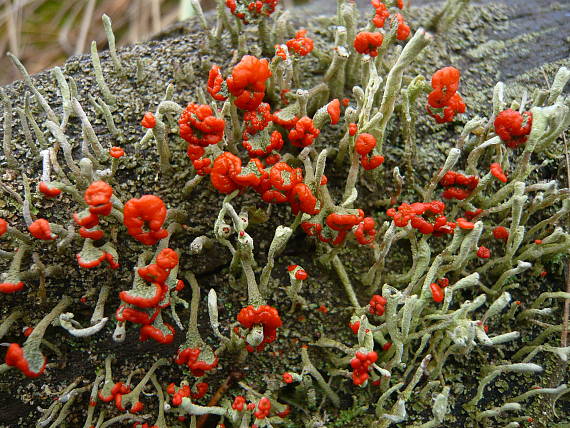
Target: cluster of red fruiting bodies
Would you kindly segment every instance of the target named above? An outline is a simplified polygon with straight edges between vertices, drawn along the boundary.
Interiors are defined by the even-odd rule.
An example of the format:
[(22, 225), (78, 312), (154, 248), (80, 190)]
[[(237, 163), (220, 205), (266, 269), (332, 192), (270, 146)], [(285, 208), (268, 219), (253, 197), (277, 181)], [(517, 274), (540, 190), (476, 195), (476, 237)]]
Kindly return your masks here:
[[(108, 395), (104, 395), (106, 394), (103, 389), (98, 392), (98, 397), (102, 402), (107, 403), (113, 401), (117, 409), (122, 412), (127, 411), (123, 406), (122, 400), (123, 396), (131, 392), (130, 386), (125, 384), (122, 382), (117, 382), (112, 386)], [(134, 414), (139, 412), (143, 410), (144, 404), (140, 401), (136, 401), (130, 408), (129, 412)]]
[[(383, 34), (379, 32), (361, 31), (356, 36), (353, 45), (356, 51), (361, 54), (365, 54), (374, 57), (378, 56), (378, 48), (382, 45), (384, 38)], [(391, 15), (385, 3), (380, 0), (371, 0), (371, 3), (375, 10), (375, 14), (371, 21), (376, 28), (383, 28), (387, 20)], [(391, 20), (397, 21), (396, 40), (406, 40), (409, 36), (411, 29), (406, 23), (402, 14), (398, 13), (393, 13)], [(403, 9), (403, 2), (399, 0), (397, 4), (399, 9)]]
[[(302, 213), (313, 216), (300, 224), (304, 232), (334, 246), (344, 243), (349, 233), (362, 245), (373, 244), (376, 234), (375, 221), (359, 209), (322, 213), (317, 190), (304, 183), (303, 170), (280, 161), (280, 151), (287, 142), (300, 149), (312, 145), (320, 133), (309, 116), (284, 120), (264, 101), (267, 81), (271, 74), (268, 61), (247, 55), (233, 68), (230, 77), (224, 78), (219, 67), (213, 66), (209, 74), (207, 91), (217, 101), (230, 100), (243, 114), (244, 126), (241, 143), (250, 158), (246, 163), (238, 156), (228, 151), (213, 156), (207, 149), (223, 141), (226, 122), (208, 105), (189, 103), (178, 119), (180, 136), (188, 143), (187, 153), (198, 175), (209, 175), (212, 184), (222, 195), (253, 188), (267, 204), (289, 203), (294, 214)], [(181, 290), (185, 286), (181, 280), (171, 278), (175, 285), (169, 284), (170, 273), (178, 264), (178, 256), (174, 250), (167, 248), (159, 252), (154, 262), (136, 271), (145, 286), (120, 292), (119, 296), (123, 303), (116, 311), (116, 320), (140, 325), (140, 341), (152, 339), (159, 343), (172, 343), (175, 329), (168, 323), (154, 324), (162, 310), (170, 305), (170, 294)], [(88, 207), (73, 216), (81, 236), (87, 240), (102, 241), (105, 235), (100, 222), (115, 209), (122, 210), (124, 225), (131, 236), (144, 245), (154, 245), (169, 234), (163, 227), (167, 212), (164, 202), (158, 196), (148, 195), (128, 200), (121, 208), (113, 202), (113, 188), (103, 181), (95, 181), (87, 189), (83, 197)], [(410, 226), (423, 234), (437, 236), (454, 233), (455, 228), (473, 229), (474, 224), (462, 217), (451, 223), (443, 214), (446, 205), (438, 200), (432, 202), (404, 204), (386, 210), (398, 228)], [(465, 113), (465, 105), (458, 92), (460, 72), (452, 67), (445, 67), (432, 75), (427, 111), (439, 123), (451, 122), (457, 113)], [(264, 340), (255, 348), (246, 344), (247, 351), (261, 351), (276, 339), (276, 333), (282, 322), (276, 309), (268, 305), (250, 306), (241, 309), (236, 318), (245, 330), (261, 324)], [(520, 113), (509, 109), (499, 113), (494, 123), (495, 132), (510, 149), (526, 143), (532, 125), (532, 113)], [(354, 149), (364, 170), (375, 169), (384, 163), (384, 157), (373, 153), (377, 140), (370, 134), (358, 132), (357, 124), (349, 124), (349, 135), (354, 138)], [(480, 179), (449, 170), (438, 183), (444, 188), (442, 198), (464, 200), (476, 189)], [(242, 0), (227, 0), (227, 5), (233, 14), (245, 21), (273, 13), (277, 0), (250, 1)], [(209, 364), (200, 359), (201, 348), (180, 349), (175, 359), (178, 364), (186, 365), (194, 376), (201, 377), (218, 365), (218, 356)], [(350, 361), (353, 383), (360, 386), (368, 380), (370, 367), (379, 359), (375, 351), (364, 352), (358, 351)], [(377, 57), (384, 36), (378, 32), (359, 32), (354, 41), (354, 48), (359, 53)], [(199, 399), (207, 393), (208, 383), (199, 382), (195, 392), (187, 385), (170, 384), (167, 389), (175, 406), (180, 405), (184, 397)], [(246, 405), (245, 397), (237, 396), (231, 408), (238, 411), (250, 410), (257, 419), (264, 419), (271, 414), (271, 401), (266, 397)], [(30, 371), (21, 347), (14, 343), (8, 349), (6, 363), (17, 368), (28, 377), (37, 377), (43, 372), (46, 362), (38, 373)], [(286, 44), (288, 51), (300, 56), (308, 55), (314, 48), (313, 40), (306, 36), (307, 30), (300, 30)], [(79, 265), (84, 268), (94, 268), (106, 260), (112, 269), (120, 267), (116, 255), (101, 248), (96, 258), (87, 259), (77, 254)], [(39, 240), (55, 240), (47, 219), (40, 218), (28, 226), (30, 234)], [(114, 400), (118, 409), (122, 411), (121, 396), (130, 392), (130, 388), (119, 382), (113, 386), (109, 395), (98, 395), (103, 402)], [(376, 12), (372, 21), (377, 28), (382, 28), (390, 14), (382, 0), (371, 0)], [(443, 301), (448, 280), (444, 278), (429, 285), (433, 299), (437, 304)], [(384, 316), (386, 301), (381, 295), (372, 295), (368, 309), (371, 315)], [(392, 15), (398, 22), (397, 39), (404, 40), (409, 37), (410, 30), (400, 13)], [(326, 105), (331, 124), (339, 123), (340, 103), (337, 98)], [(38, 188), (47, 197), (57, 197), (62, 191), (42, 181)], [(0, 283), (0, 293), (20, 291), (23, 281)], [(503, 183), (508, 179), (498, 162), (490, 165), (491, 174)], [(506, 241), (510, 232), (499, 225), (493, 231), (494, 238)], [(148, 112), (141, 123), (147, 128), (156, 127), (156, 118)], [(490, 249), (480, 246), (476, 254), (480, 258), (490, 258)], [(125, 155), (123, 149), (115, 147), (108, 153), (115, 159)], [(306, 279), (307, 273), (301, 269), (294, 274), (297, 281)], [(7, 222), (0, 218), (0, 237), (7, 231)], [(142, 402), (136, 402), (130, 410), (133, 414), (142, 409)], [(350, 325), (356, 335), (361, 324), (357, 322)], [(328, 178), (321, 176), (318, 185), (325, 186)], [(277, 56), (286, 55), (276, 47)], [(391, 344), (387, 342), (383, 348), (386, 352)], [(288, 411), (276, 414), (285, 418)], [(404, 3), (398, 1), (400, 10)]]
[[(144, 342), (150, 337), (157, 342), (165, 344), (173, 342), (175, 328), (166, 322), (159, 323), (157, 318), (161, 311), (170, 306), (170, 288), (167, 282), (171, 270), (178, 265), (178, 254), (170, 248), (164, 248), (157, 256), (155, 262), (143, 267), (138, 268), (137, 273), (141, 279), (150, 284), (119, 292), (119, 296), (123, 304), (116, 310), (116, 319), (121, 322), (130, 322), (141, 325), (139, 340)], [(180, 279), (172, 292), (184, 289), (184, 283)]]
[[(464, 113), (466, 108), (462, 98), (457, 91), (459, 85), (460, 71), (453, 67), (449, 66), (441, 69), (434, 73), (431, 80), (432, 91), (428, 96), (428, 100), (427, 111), (430, 116), (434, 117), (437, 123), (444, 123), (452, 121), (456, 113)], [(442, 113), (440, 115), (432, 110), (433, 107)]]
[(196, 392), (192, 391), (190, 385), (182, 385), (178, 388), (174, 383), (170, 383), (167, 387), (166, 392), (173, 397), (171, 401), (174, 406), (179, 406), (182, 402), (182, 398), (187, 397), (191, 398), (195, 400), (202, 398), (207, 392), (209, 387), (208, 383), (204, 382), (200, 382), (195, 385)]
[(463, 200), (470, 196), (473, 191), (477, 186), (479, 181), (478, 177), (474, 176), (468, 176), (452, 171), (448, 171), (442, 178), (439, 183), (445, 189), (442, 195), (443, 198), (448, 199), (452, 199)]
[(324, 227), (321, 223), (321, 216), (316, 216), (308, 220), (301, 223), (301, 227), (307, 235), (316, 237), (322, 242), (329, 243), (334, 246), (341, 245), (345, 240), (349, 232), (353, 232), (355, 239), (362, 245), (368, 245), (373, 243), (376, 235), (375, 222), (373, 218), (364, 216), (364, 212), (361, 209), (357, 209), (355, 214), (335, 212), (330, 214), (325, 218)]
[[(237, 320), (244, 329), (249, 329), (256, 325), (263, 325), (263, 341), (254, 349), (257, 351), (262, 351), (265, 347), (266, 344), (274, 342), (276, 339), (276, 329), (282, 326), (282, 322), (276, 309), (268, 305), (261, 305), (255, 308), (253, 304), (241, 309), (242, 310), (238, 313)], [(246, 348), (249, 352), (253, 352), (254, 348), (250, 345), (246, 343)]]
[[(253, 402), (248, 403), (244, 396), (239, 395), (235, 397), (231, 407), (234, 410), (238, 412), (249, 411), (253, 412), (253, 416), (258, 420), (262, 420), (270, 416), (272, 409), (272, 405), (270, 399), (266, 397), (263, 397), (258, 400), (257, 403)], [(281, 418), (285, 418), (290, 412), (290, 407), (287, 406), (284, 411), (273, 413), (277, 416)]]
[(531, 130), (532, 124), (532, 112), (527, 112), (521, 113), (508, 108), (498, 114), (494, 122), (495, 133), (501, 138), (509, 148), (516, 148), (525, 143)]
[(226, 5), (234, 16), (240, 19), (245, 23), (251, 22), (270, 15), (274, 12), (279, 0), (226, 0)]
[(361, 352), (357, 351), (353, 359), (351, 359), (350, 364), (353, 370), (352, 377), (353, 383), (356, 385), (361, 385), (368, 380), (369, 376), (369, 370), (370, 366), (376, 362), (378, 358), (378, 354), (374, 351), (365, 352)]

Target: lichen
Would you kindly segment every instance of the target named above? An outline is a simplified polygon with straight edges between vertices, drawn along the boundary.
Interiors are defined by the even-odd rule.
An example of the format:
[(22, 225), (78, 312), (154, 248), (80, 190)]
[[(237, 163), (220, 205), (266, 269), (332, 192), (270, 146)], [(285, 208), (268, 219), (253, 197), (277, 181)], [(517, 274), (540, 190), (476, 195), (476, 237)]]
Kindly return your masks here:
[[(192, 24), (151, 42), (114, 53), (109, 18), (104, 18), (112, 51), (74, 58), (53, 72), (33, 76), (4, 89), (1, 216), (8, 224), (0, 243), (2, 282), (22, 278), (24, 289), (0, 296), (3, 301), (0, 337), (23, 346), (24, 356), (1, 365), (0, 394), (18, 410), (8, 413), (7, 426), (62, 426), (106, 426), (126, 419), (166, 427), (222, 418), (227, 425), (342, 426), (518, 426), (531, 419), (542, 426), (569, 421), (563, 403), (566, 394), (568, 346), (560, 345), (564, 300), (570, 297), (561, 285), (570, 243), (563, 134), (570, 120), (564, 88), (569, 74), (563, 59), (544, 68), (550, 82), (537, 85), (537, 69), (496, 85), (510, 43), (526, 46), (549, 31), (538, 31), (503, 41), (484, 32), (510, 30), (504, 8), (472, 6), (457, 19), (466, 2), (448, 0), (439, 17), (433, 8), (403, 9), (415, 35), (405, 42), (395, 40), (399, 21), (387, 19), (386, 29), (375, 29), (369, 22), (375, 11), (370, 7), (359, 12), (352, 3), (338, 0), (338, 14), (304, 23), (315, 46), (310, 56), (299, 56), (292, 50), (276, 56), (272, 46), (293, 38), (303, 19), (270, 9), (242, 17), (247, 1), (239, 0), (232, 16), (220, 0), (215, 24), (198, 13), (200, 28)], [(462, 70), (460, 91), (468, 111), (439, 126), (424, 112), (431, 74), (447, 64)], [(241, 145), (244, 126), (256, 127), (248, 133), (277, 131), (287, 143), (272, 153), (303, 173), (299, 181), (289, 172), (263, 189), (259, 178), (278, 169), (267, 157), (255, 166)], [(205, 115), (226, 121), (222, 141), (189, 143), (205, 147), (200, 155), (180, 137), (178, 117), (188, 102), (213, 107)], [(508, 148), (492, 126), (497, 114), (509, 107), (532, 112), (532, 128), (519, 149)], [(447, 171), (462, 171), (478, 179), (463, 199), (446, 201), (444, 227), (430, 231), (415, 225), (443, 215), (439, 183)], [(237, 70), (244, 54), (268, 57), (271, 76), (237, 89)], [(244, 110), (258, 107), (235, 101), (245, 89), (261, 93), (274, 115), (263, 126), (244, 119)], [(129, 214), (123, 206), (145, 194), (159, 196), (169, 210), (158, 226), (149, 224), (156, 212)], [(358, 30), (382, 31), (385, 39), (376, 59), (357, 53), (352, 42)], [(97, 214), (105, 238), (94, 241), (78, 233), (72, 213)], [(82, 198), (87, 187), (102, 180), (112, 185), (112, 198), (97, 204)], [(40, 241), (29, 236), (25, 228), (38, 218), (46, 218), (57, 239)], [(205, 92), (211, 65), (219, 65), (223, 78), (218, 102)], [(421, 203), (410, 224), (395, 221), (395, 208), (404, 203)], [(45, 354), (50, 362), (39, 380), (22, 380), (22, 360), (38, 375)], [(130, 323), (121, 319), (120, 304), (154, 320)], [(365, 132), (375, 140), (370, 152), (356, 154), (354, 141)], [(62, 194), (48, 200), (36, 188), (46, 178)], [(86, 270), (75, 263), (75, 253), (90, 261), (102, 255), (101, 266)], [(500, 163), (509, 178), (504, 185), (487, 170), (492, 162)], [(307, 116), (294, 138), (282, 121)], [(161, 265), (160, 250), (176, 249), (177, 264)], [(120, 381), (126, 386), (112, 394), (117, 406), (98, 399)], [(29, 339), (21, 338), (13, 324), (35, 326)], [(492, 229), (498, 224), (510, 229), (505, 240), (494, 239)], [(477, 248), (483, 244), (491, 250), (491, 259), (477, 258)], [(286, 205), (274, 205), (276, 194), (264, 195), (268, 188), (286, 197)], [(113, 159), (107, 152), (112, 147), (123, 147), (126, 156)], [(122, 217), (147, 221), (140, 232)], [(440, 31), (433, 35), (419, 28), (420, 20)], [(379, 164), (369, 171), (362, 167), (376, 155)], [(63, 328), (52, 327), (41, 337), (55, 316)], [(16, 249), (30, 255), (17, 264)], [(206, 395), (199, 393), (203, 381), (210, 385)], [(340, 108), (338, 125), (332, 99)], [(199, 127), (198, 139), (211, 132)], [(470, 222), (462, 218), (479, 208)], [(140, 125), (146, 111), (153, 119)], [(283, 381), (287, 371), (295, 382)], [(183, 277), (192, 287), (180, 287)]]

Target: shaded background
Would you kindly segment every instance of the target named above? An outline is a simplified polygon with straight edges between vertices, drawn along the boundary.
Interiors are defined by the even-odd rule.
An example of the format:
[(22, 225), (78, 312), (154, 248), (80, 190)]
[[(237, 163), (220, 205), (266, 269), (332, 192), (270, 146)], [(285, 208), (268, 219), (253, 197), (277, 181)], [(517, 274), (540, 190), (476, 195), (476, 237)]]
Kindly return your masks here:
[[(19, 74), (11, 65), (5, 54), (10, 51), (20, 58), (31, 74), (63, 63), (67, 57), (75, 54), (88, 53), (91, 40), (97, 40), (99, 50), (106, 48), (107, 42), (101, 21), (102, 14), (108, 14), (113, 22), (113, 26), (118, 46), (143, 41), (149, 38), (177, 20), (187, 17), (189, 12), (187, 0), (0, 0), (0, 87), (20, 78)], [(209, 10), (215, 7), (215, 0), (200, 0), (204, 10)], [(305, 3), (309, 0), (282, 0), (284, 7)]]

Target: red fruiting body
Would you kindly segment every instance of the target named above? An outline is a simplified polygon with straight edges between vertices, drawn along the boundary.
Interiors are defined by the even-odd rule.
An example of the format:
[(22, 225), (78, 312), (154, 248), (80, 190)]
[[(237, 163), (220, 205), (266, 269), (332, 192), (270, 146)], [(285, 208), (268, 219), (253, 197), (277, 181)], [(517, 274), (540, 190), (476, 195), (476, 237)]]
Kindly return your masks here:
[(61, 194), (61, 190), (57, 188), (50, 185), (52, 183), (47, 183), (43, 181), (41, 183), (40, 181), (38, 188), (41, 193), (48, 198), (54, 198)]
[(178, 264), (179, 260), (178, 254), (170, 248), (166, 248), (161, 250), (156, 259), (156, 264), (161, 268), (167, 271), (173, 268)]
[[(237, 317), (237, 321), (241, 324), (241, 326), (247, 329), (251, 328), (255, 325), (261, 324), (263, 327), (264, 338), (262, 342), (256, 349), (260, 351), (264, 349), (265, 344), (270, 343), (276, 340), (276, 332), (277, 328), (281, 327), (282, 323), (278, 313), (277, 309), (267, 305), (261, 305), (256, 308), (250, 305), (241, 309)], [(250, 346), (247, 350), (254, 350)]]
[(293, 382), (294, 381), (292, 376), (291, 374), (286, 372), (287, 373), (283, 373), (282, 378), (285, 383), (289, 384)]
[(80, 236), (81, 236), (87, 239), (98, 240), (102, 239), (104, 236), (104, 232), (101, 230), (91, 230), (84, 227), (81, 227), (79, 231)]
[(130, 413), (135, 414), (143, 410), (144, 406), (144, 405), (142, 402), (138, 401), (132, 405), (130, 410), (129, 411)]
[(313, 144), (315, 138), (317, 138), (320, 133), (320, 131), (314, 127), (313, 120), (306, 116), (297, 121), (288, 136), (290, 143), (297, 147), (303, 148)]
[(234, 102), (237, 107), (244, 110), (252, 111), (256, 109), (262, 101), (265, 95), (266, 81), (271, 75), (267, 60), (264, 59), (260, 60), (253, 56), (245, 55), (239, 63), (234, 68), (230, 77), (226, 79), (228, 89), (235, 98)]
[(249, 157), (265, 156), (270, 154), (274, 151), (278, 151), (283, 147), (284, 141), (280, 131), (273, 131), (270, 137), (268, 138), (263, 134), (251, 137), (244, 131), (242, 145), (248, 152)]
[(0, 218), (0, 237), (6, 233), (8, 229), (8, 224), (6, 220), (2, 218)]
[(357, 334), (359, 330), (360, 326), (360, 321), (357, 321), (351, 324), (349, 322), (349, 326), (353, 332), (353, 334)]
[(288, 119), (281, 118), (280, 113), (282, 111), (276, 111), (273, 115), (273, 122), (278, 125), (288, 130), (292, 129), (295, 125), (299, 119), (297, 116), (293, 116), (292, 118)]
[(308, 275), (304, 269), (299, 269), (295, 274), (295, 279), (300, 280), (306, 280), (308, 277)]
[(478, 249), (477, 253), (477, 257), (485, 259), (488, 258), (490, 258), (491, 254), (491, 251), (487, 247), (481, 246)]
[(110, 391), (110, 394), (106, 397), (101, 389), (98, 393), (98, 397), (101, 401), (105, 402), (109, 402), (116, 398), (117, 395), (122, 395), (127, 394), (132, 391), (129, 387), (121, 382), (115, 383)]
[(377, 142), (375, 137), (370, 134), (366, 133), (361, 133), (357, 138), (355, 144), (355, 152), (362, 156), (369, 154), (374, 148)]
[(324, 314), (327, 314), (328, 312), (328, 308), (324, 305), (322, 305), (318, 307), (317, 310), (318, 311)]
[(360, 158), (361, 164), (361, 166), (366, 170), (372, 170), (376, 168), (381, 165), (384, 161), (384, 157), (380, 155), (375, 155), (377, 156), (368, 157), (370, 158), (364, 156)]
[(368, 245), (373, 243), (376, 235), (375, 223), (374, 219), (370, 217), (366, 217), (363, 221), (359, 223), (359, 224), (354, 232), (354, 236), (361, 245)]
[(397, 30), (396, 37), (399, 40), (406, 40), (409, 36), (410, 32), (410, 28), (405, 22), (403, 15), (399, 13), (396, 13), (395, 16), (398, 22), (398, 26)]
[(164, 294), (163, 287), (158, 283), (152, 283), (153, 290), (150, 286), (149, 290), (143, 295), (132, 290), (121, 291), (119, 294), (120, 299), (126, 303), (136, 306), (140, 308), (151, 308), (156, 307), (163, 298)]
[(372, 23), (378, 28), (383, 28), (385, 24), (386, 19), (390, 16), (390, 12), (388, 10), (386, 5), (380, 0), (371, 0), (371, 4), (375, 9), (375, 15), (373, 19), (372, 18)]
[(493, 176), (502, 182), (505, 183), (507, 182), (507, 177), (503, 171), (502, 167), (501, 167), (500, 163), (492, 163), (490, 166), (490, 171)]
[(307, 31), (308, 30), (303, 29), (296, 31), (295, 38), (291, 39), (286, 42), (287, 48), (297, 54), (297, 55), (304, 56), (308, 55), (312, 51), (314, 47), (314, 41), (310, 38), (306, 37)]
[(241, 187), (245, 187), (249, 186), (255, 188), (256, 188), (262, 184), (261, 182), (267, 180), (269, 176), (269, 172), (265, 171), (264, 166), (260, 160), (256, 158), (252, 158), (241, 170), (239, 174), (235, 175), (232, 179), (237, 185)]
[(464, 103), (462, 98), (459, 94), (455, 93), (448, 102), (448, 103), (443, 110), (443, 115), (440, 116), (432, 111), (429, 105), (427, 107), (428, 114), (433, 117), (434, 117), (437, 123), (444, 123), (451, 122), (454, 118), (455, 114), (460, 113), (464, 113), (466, 109), (465, 103)]
[(232, 404), (232, 409), (239, 411), (242, 411), (246, 402), (246, 401), (245, 397), (241, 396), (236, 396)]
[(377, 48), (381, 46), (383, 41), (383, 35), (378, 32), (370, 32), (364, 31), (357, 34), (354, 41), (354, 48), (358, 53), (370, 55), (372, 57), (376, 57), (378, 54)]
[(532, 112), (524, 112), (522, 115), (517, 111), (511, 109), (507, 109), (498, 114), (494, 122), (495, 133), (501, 138), (509, 148), (516, 148), (525, 143), (531, 131), (532, 125)]
[(334, 99), (334, 100), (327, 104), (327, 112), (329, 115), (331, 122), (333, 125), (338, 123), (340, 119), (340, 102), (338, 99)]
[(437, 282), (440, 287), (443, 288), (447, 287), (449, 284), (449, 280), (446, 278), (441, 278), (443, 279), (439, 279)]
[(112, 253), (105, 252), (101, 252), (101, 255), (97, 258), (91, 260), (87, 260), (83, 259), (81, 254), (76, 255), (77, 260), (80, 267), (90, 269), (99, 266), (102, 262), (106, 260), (111, 268), (112, 269), (117, 269), (120, 265), (116, 261)]
[(146, 128), (151, 129), (155, 127), (156, 125), (156, 119), (153, 113), (151, 112), (146, 112), (143, 117), (141, 121), (141, 125)]
[(21, 281), (13, 283), (11, 282), (4, 282), (0, 283), (0, 293), (8, 294), (13, 293), (14, 293), (21, 290), (24, 286), (24, 282)]
[(228, 97), (222, 93), (227, 91), (227, 87), (224, 79), (221, 74), (220, 69), (217, 65), (213, 65), (209, 73), (207, 85), (207, 91), (215, 100), (220, 101), (225, 101)]
[(356, 135), (357, 131), (358, 131), (358, 127), (356, 123), (350, 123), (348, 128), (349, 132), (349, 135), (352, 136)]
[(299, 168), (294, 169), (287, 164), (283, 162), (278, 162), (271, 167), (269, 175), (270, 181), (272, 186), (279, 190), (285, 191), (289, 191), (297, 184), (303, 181), (302, 170), (303, 169)]
[(253, 111), (248, 111), (244, 113), (243, 119), (246, 126), (245, 131), (250, 134), (254, 134), (266, 128), (270, 121), (272, 121), (273, 117), (270, 110), (270, 105), (267, 103), (262, 103)]
[(360, 155), (360, 159), (361, 165), (365, 170), (369, 170), (374, 169), (382, 164), (384, 160), (384, 157), (379, 155), (368, 157), (368, 154), (372, 152), (372, 151), (376, 145), (376, 138), (370, 134), (362, 133), (357, 138), (355, 144), (355, 151)]
[(138, 275), (146, 281), (151, 282), (156, 282), (162, 285), (166, 280), (168, 276), (168, 272), (160, 267), (156, 264), (150, 264), (150, 265), (143, 267), (137, 269)]
[(452, 66), (448, 66), (436, 71), (432, 76), (431, 85), (434, 90), (433, 92), (438, 91), (437, 95), (439, 95), (436, 103), (435, 94), (431, 98), (430, 105), (435, 108), (443, 108), (451, 98), (458, 90), (460, 77), (460, 71)]
[[(192, 163), (194, 168), (196, 170), (196, 174), (200, 176), (204, 176), (210, 174), (211, 172), (210, 163), (211, 165), (211, 159), (207, 158), (202, 159), (194, 160), (193, 161)], [(190, 146), (188, 147), (192, 146), (194, 145), (188, 145)]]
[(385, 308), (387, 301), (383, 296), (375, 294), (376, 295), (373, 295), (369, 303), (369, 312), (372, 314), (380, 316), (384, 314)]
[[(456, 92), (459, 86), (460, 71), (453, 67), (444, 67), (433, 74), (431, 82), (433, 90), (428, 97), (428, 103), (427, 110), (429, 115), (435, 118), (437, 123), (444, 123), (452, 121), (456, 113), (465, 113), (465, 105), (460, 95)], [(441, 117), (436, 113), (432, 112), (431, 108), (443, 109)]]
[(224, 132), (225, 122), (223, 119), (215, 117), (210, 106), (206, 105), (190, 103), (181, 114), (178, 121), (179, 125), (179, 132), (181, 137), (190, 144), (203, 147), (210, 145), (216, 144), (222, 140)]
[(443, 301), (445, 293), (444, 292), (440, 286), (436, 283), (432, 283), (431, 285), (430, 283), (430, 288), (433, 300), (437, 303), (441, 303)]
[(502, 226), (498, 226), (494, 228), (492, 232), (495, 239), (501, 239), (506, 241), (508, 239), (509, 235), (509, 230)]
[(481, 209), (477, 209), (474, 211), (466, 211), (464, 215), (466, 216), (464, 217), (470, 221), (474, 219), (476, 217), (480, 215), (484, 211)]
[(166, 334), (162, 330), (158, 328), (151, 325), (144, 325), (140, 328), (139, 335), (139, 341), (144, 342), (149, 338), (150, 338), (159, 343), (164, 344), (168, 344), (173, 341), (174, 337), (175, 329), (170, 325), (164, 322), (164, 326), (171, 332)]
[(477, 176), (468, 176), (452, 171), (448, 171), (442, 178), (439, 183), (441, 185), (445, 188), (442, 197), (446, 199), (454, 199), (463, 200), (470, 196), (473, 190), (477, 187), (479, 180)]
[(195, 385), (195, 387), (197, 392), (195, 393), (191, 391), (191, 397), (194, 399), (199, 399), (203, 397), (207, 392), (209, 387), (208, 383), (204, 382), (200, 382)]
[(308, 186), (303, 183), (298, 183), (289, 191), (288, 198), (293, 214), (297, 214), (300, 212), (306, 213), (312, 215), (318, 214), (320, 210), (316, 208), (317, 200)]
[(271, 403), (269, 399), (265, 397), (262, 397), (257, 404), (257, 408), (258, 410), (254, 412), (254, 416), (258, 419), (263, 419), (269, 415), (271, 408)]
[(226, 5), (230, 10), (233, 15), (242, 20), (246, 24), (252, 21), (258, 20), (270, 15), (274, 12), (279, 0), (226, 0)]
[(474, 227), (475, 226), (474, 223), (470, 222), (463, 218), (459, 218), (455, 220), (457, 225), (458, 226), (462, 229), (468, 230), (472, 230)]
[[(396, 226), (401, 227), (405, 227), (411, 222), (412, 227), (424, 234), (433, 234), (436, 236), (453, 233), (456, 224), (447, 221), (446, 217), (441, 215), (445, 208), (445, 204), (440, 201), (433, 201), (428, 203), (414, 203), (412, 204), (402, 203), (397, 209), (391, 208), (387, 210), (387, 215), (393, 218)], [(428, 222), (422, 215), (439, 215), (434, 220), (433, 224)]]
[(110, 202), (113, 192), (113, 190), (111, 186), (105, 182), (101, 181), (95, 181), (89, 185), (84, 194), (84, 200), (89, 206), (89, 210), (92, 214), (105, 216), (109, 215), (112, 209), (112, 203)]
[(190, 159), (191, 160), (197, 160), (201, 158), (206, 152), (206, 151), (203, 146), (198, 146), (195, 144), (188, 144), (188, 146), (186, 149), (186, 154)]
[(291, 409), (288, 405), (287, 407), (284, 411), (276, 413), (277, 416), (281, 418), (284, 418), (290, 414), (291, 410)]
[(122, 147), (114, 146), (109, 151), (109, 155), (112, 157), (117, 159), (125, 155), (124, 149), (120, 148)]
[(28, 228), (29, 232), (36, 238), (42, 240), (53, 240), (58, 236), (51, 232), (50, 224), (46, 219), (40, 218), (32, 223)]
[(169, 384), (167, 388), (167, 393), (173, 396), (172, 403), (175, 406), (179, 406), (182, 402), (183, 397), (190, 397), (193, 399), (199, 399), (203, 397), (207, 392), (209, 387), (208, 383), (200, 382), (195, 385), (196, 392), (192, 391), (189, 385), (185, 385), (177, 388), (174, 383)]
[(322, 231), (323, 227), (321, 224), (317, 223), (305, 222), (301, 222), (301, 227), (305, 233), (309, 236), (316, 236), (318, 237)]
[[(153, 245), (159, 240), (168, 236), (168, 233), (162, 226), (166, 218), (167, 211), (164, 203), (159, 197), (152, 195), (144, 195), (138, 199), (134, 198), (129, 200), (124, 206), (124, 225), (128, 228), (128, 233), (138, 241), (146, 245)], [(148, 231), (143, 231), (144, 227)]]
[(229, 152), (224, 152), (215, 159), (210, 176), (211, 182), (212, 184), (220, 193), (227, 194), (231, 193), (239, 187), (233, 179), (241, 172), (241, 159)]
[(179, 352), (176, 358), (176, 363), (180, 365), (184, 364), (189, 368), (194, 376), (199, 377), (204, 376), (205, 373), (217, 367), (219, 359), (216, 356), (211, 363), (199, 359), (201, 353), (201, 349), (197, 348), (187, 348), (180, 351)]
[(264, 192), (261, 199), (267, 203), (275, 204), (284, 203), (288, 201), (288, 199), (286, 195), (277, 190), (268, 190)]
[(350, 364), (353, 370), (352, 378), (355, 385), (360, 385), (364, 384), (367, 380), (369, 376), (368, 372), (370, 366), (376, 362), (378, 357), (376, 351), (371, 351), (367, 353), (365, 352), (356, 352), (355, 357), (351, 359)]
[(115, 314), (115, 317), (117, 320), (122, 322), (127, 321), (137, 324), (146, 325), (152, 324), (160, 312), (160, 309), (156, 308), (150, 317), (149, 314), (140, 310), (120, 305)]
[(287, 53), (286, 53), (284, 45), (275, 45), (275, 56), (280, 58), (284, 61), (288, 60), (287, 59)]
[(442, 197), (445, 199), (452, 199), (463, 200), (470, 196), (471, 192), (469, 190), (457, 187), (449, 187), (442, 193)]
[(94, 214), (87, 210), (85, 210), (79, 213), (74, 213), (73, 216), (74, 221), (79, 225), (87, 229), (91, 229), (99, 224), (99, 219), (98, 215)]
[(24, 349), (20, 347), (18, 343), (13, 343), (9, 345), (8, 350), (5, 357), (5, 362), (8, 366), (15, 367), (27, 377), (31, 378), (35, 378), (40, 376), (44, 372), (47, 361), (47, 357), (43, 357), (44, 359), (43, 364), (37, 372), (32, 371), (29, 367), (29, 363), (26, 359), (24, 355)]
[(338, 231), (349, 231), (352, 227), (357, 225), (364, 220), (364, 214), (362, 210), (358, 209), (356, 214), (347, 214), (333, 213), (329, 214), (326, 218), (326, 222), (327, 226), (333, 230)]

